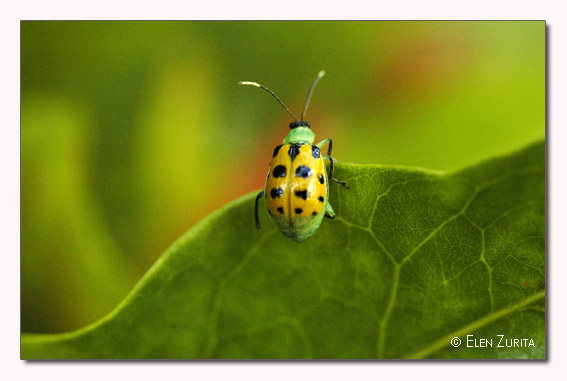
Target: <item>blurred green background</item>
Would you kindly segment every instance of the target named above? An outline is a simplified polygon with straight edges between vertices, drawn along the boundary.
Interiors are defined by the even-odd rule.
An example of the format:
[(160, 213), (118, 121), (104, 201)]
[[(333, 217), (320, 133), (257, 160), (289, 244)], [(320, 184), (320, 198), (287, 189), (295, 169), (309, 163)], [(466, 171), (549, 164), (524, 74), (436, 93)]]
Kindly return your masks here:
[(262, 187), (273, 148), (283, 140), (291, 119), (272, 98), (257, 88), (237, 86), (237, 80), (257, 81), (271, 88), (296, 114), (300, 114), (309, 86), (319, 70), (328, 72), (316, 89), (307, 117), (319, 138), (333, 137), (335, 158), (344, 162), (410, 165), (442, 170), (460, 167), (520, 147), (545, 135), (545, 22), (21, 22), (21, 332), (58, 332), (76, 329), (98, 319), (115, 307), (156, 259), (179, 236), (207, 214), (231, 200)]

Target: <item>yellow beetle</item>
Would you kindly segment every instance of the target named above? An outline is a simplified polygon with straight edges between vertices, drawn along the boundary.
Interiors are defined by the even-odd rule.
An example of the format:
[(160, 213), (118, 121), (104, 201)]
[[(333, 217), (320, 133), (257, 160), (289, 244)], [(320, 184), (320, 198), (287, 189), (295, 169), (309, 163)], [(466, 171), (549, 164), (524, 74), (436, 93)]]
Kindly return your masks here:
[[(335, 218), (335, 213), (328, 200), (329, 188), (328, 183), (329, 179), (347, 188), (346, 183), (333, 178), (332, 140), (328, 137), (314, 146), (315, 134), (310, 128), (310, 123), (304, 120), (313, 90), (318, 81), (324, 76), (325, 72), (321, 71), (311, 86), (303, 112), (299, 121), (295, 116), (271, 90), (255, 82), (242, 81), (238, 84), (256, 86), (266, 91), (274, 97), (278, 102), (295, 120), (290, 125), (291, 130), (284, 139), (282, 145), (278, 145), (274, 150), (264, 189), (256, 196), (255, 211), (256, 228), (260, 228), (258, 216), (258, 200), (265, 195), (267, 210), (275, 226), (286, 236), (297, 242), (303, 242), (313, 235), (320, 225), (324, 216), (330, 218)], [(328, 176), (325, 169), (324, 160), (330, 160), (330, 170)], [(321, 148), (328, 146), (327, 155), (321, 155)]]

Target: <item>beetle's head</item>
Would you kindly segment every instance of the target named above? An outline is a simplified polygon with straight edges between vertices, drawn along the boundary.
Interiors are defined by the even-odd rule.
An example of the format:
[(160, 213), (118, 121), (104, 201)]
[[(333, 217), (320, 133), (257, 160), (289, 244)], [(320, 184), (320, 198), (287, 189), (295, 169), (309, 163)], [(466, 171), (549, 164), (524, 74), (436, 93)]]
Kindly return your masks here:
[(292, 130), (298, 127), (305, 127), (310, 128), (310, 123), (306, 121), (299, 121), (295, 120), (297, 121), (291, 122), (289, 126)]

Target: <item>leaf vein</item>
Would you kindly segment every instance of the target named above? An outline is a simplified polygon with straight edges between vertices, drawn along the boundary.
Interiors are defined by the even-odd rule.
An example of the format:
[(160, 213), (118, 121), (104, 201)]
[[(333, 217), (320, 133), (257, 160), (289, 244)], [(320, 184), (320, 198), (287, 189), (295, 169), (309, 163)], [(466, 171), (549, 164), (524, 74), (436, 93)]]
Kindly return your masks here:
[(493, 312), (473, 321), (465, 326), (446, 335), (429, 345), (407, 357), (410, 359), (420, 359), (425, 358), (450, 344), (450, 340), (454, 337), (459, 337), (465, 334), (468, 334), (497, 320), (506, 317), (511, 314), (518, 311), (527, 306), (545, 297), (545, 291), (540, 291), (513, 305), (505, 307), (497, 311)]
[(261, 246), (265, 243), (268, 238), (277, 231), (273, 228), (272, 230), (263, 235), (249, 250), (243, 257), (243, 258), (220, 282), (219, 286), (217, 287), (210, 314), (208, 329), (208, 338), (205, 350), (205, 358), (210, 358), (218, 339), (216, 332), (216, 324), (218, 319), (218, 315), (220, 310), (223, 292), (230, 280), (234, 278), (251, 259)]

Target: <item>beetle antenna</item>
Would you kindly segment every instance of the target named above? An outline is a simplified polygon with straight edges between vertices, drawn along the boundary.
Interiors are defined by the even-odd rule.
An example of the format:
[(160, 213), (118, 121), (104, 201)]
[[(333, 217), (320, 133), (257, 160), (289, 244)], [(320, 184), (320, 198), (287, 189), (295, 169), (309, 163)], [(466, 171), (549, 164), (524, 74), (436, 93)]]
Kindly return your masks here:
[(317, 77), (312, 84), (309, 91), (304, 109), (301, 116), (301, 120), (303, 121), (310, 102), (311, 96), (314, 89), (319, 80), (325, 75), (325, 72), (326, 71), (322, 70), (318, 73)]
[(254, 82), (245, 81), (241, 81), (237, 84), (244, 85), (249, 85), (254, 86), (260, 88), (264, 90), (274, 97), (279, 104), (290, 114), (295, 121), (297, 121), (296, 117), (289, 109), (276, 95), (276, 94), (266, 87), (258, 83)]

